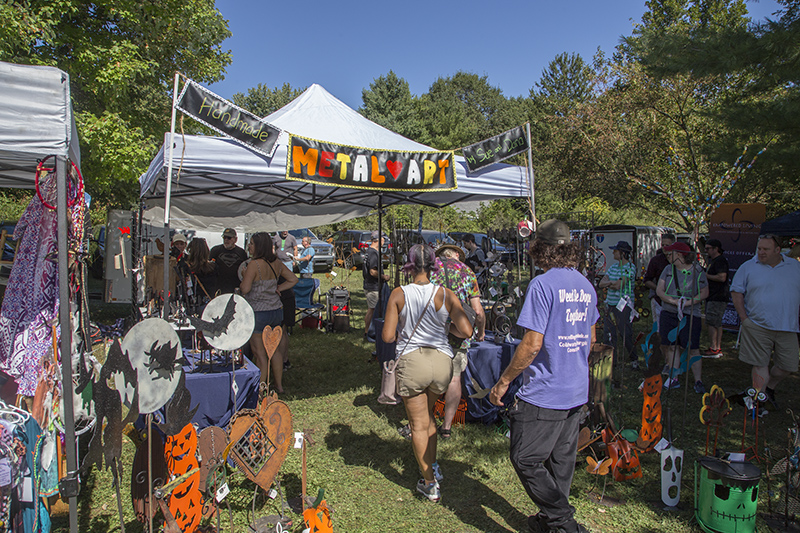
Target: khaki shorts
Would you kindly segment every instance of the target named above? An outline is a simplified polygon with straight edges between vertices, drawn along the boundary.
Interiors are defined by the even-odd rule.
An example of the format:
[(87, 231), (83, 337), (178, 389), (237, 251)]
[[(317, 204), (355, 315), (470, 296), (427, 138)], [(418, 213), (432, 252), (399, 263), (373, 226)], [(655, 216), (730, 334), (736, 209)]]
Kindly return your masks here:
[(365, 293), (367, 305), (367, 309), (375, 309), (378, 303), (379, 299), (379, 291), (367, 291)]
[(454, 350), (455, 355), (452, 361), (453, 371), (453, 376), (459, 376), (463, 373), (467, 366), (468, 361), (467, 354), (467, 350)]
[(397, 384), (397, 391), (400, 396), (405, 397), (414, 396), (428, 390), (438, 394), (443, 394), (447, 389), (452, 378), (453, 372), (452, 360), (450, 356), (434, 348), (422, 347), (403, 355), (399, 358), (395, 369)]
[(722, 325), (723, 316), (727, 307), (727, 302), (715, 301), (706, 301), (706, 325), (711, 327), (720, 328)]
[(799, 351), (797, 334), (793, 332), (775, 331), (766, 329), (754, 323), (748, 318), (741, 324), (741, 331), (739, 359), (744, 362), (753, 366), (768, 367), (774, 349), (774, 364), (783, 370), (790, 372), (798, 372)]

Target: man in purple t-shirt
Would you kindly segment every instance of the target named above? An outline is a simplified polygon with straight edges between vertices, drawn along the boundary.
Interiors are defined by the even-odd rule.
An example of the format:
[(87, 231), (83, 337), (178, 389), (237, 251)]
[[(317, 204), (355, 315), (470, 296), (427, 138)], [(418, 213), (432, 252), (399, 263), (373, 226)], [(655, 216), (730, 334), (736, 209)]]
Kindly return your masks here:
[(540, 512), (527, 518), (531, 531), (560, 531), (571, 533), (588, 531), (574, 519), (574, 511), (568, 500), (575, 464), (581, 407), (588, 401), (589, 377), (588, 357), (595, 338), (594, 325), (598, 318), (596, 293), (589, 281), (576, 270), (580, 256), (579, 246), (571, 242), (568, 225), (556, 220), (549, 220), (540, 225), (529, 252), (536, 265), (546, 271), (529, 283), (525, 301), (517, 323), (527, 330), (509, 365), (491, 391), (490, 401), (499, 407), (510, 383), (522, 372), (524, 381), (509, 412), (511, 430), (510, 447), (511, 461), (528, 495), (539, 508)]

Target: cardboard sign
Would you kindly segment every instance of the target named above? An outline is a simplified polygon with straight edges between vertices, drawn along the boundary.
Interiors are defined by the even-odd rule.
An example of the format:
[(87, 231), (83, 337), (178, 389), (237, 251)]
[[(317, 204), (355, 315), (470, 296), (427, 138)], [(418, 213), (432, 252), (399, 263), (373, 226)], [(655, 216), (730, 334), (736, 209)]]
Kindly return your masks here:
[(508, 158), (525, 151), (528, 149), (528, 142), (524, 127), (520, 126), (493, 137), (463, 148), (462, 151), (468, 167), (470, 171), (474, 171), (494, 163), (502, 161)]
[(276, 148), (276, 143), (281, 130), (275, 127), (249, 112), (224, 99), (189, 79), (184, 87), (176, 106), (179, 110), (227, 137), (268, 157), (272, 157)]
[(287, 162), (287, 179), (331, 186), (387, 191), (443, 191), (455, 189), (457, 186), (453, 152), (421, 152), (380, 151), (319, 141), (290, 134)]

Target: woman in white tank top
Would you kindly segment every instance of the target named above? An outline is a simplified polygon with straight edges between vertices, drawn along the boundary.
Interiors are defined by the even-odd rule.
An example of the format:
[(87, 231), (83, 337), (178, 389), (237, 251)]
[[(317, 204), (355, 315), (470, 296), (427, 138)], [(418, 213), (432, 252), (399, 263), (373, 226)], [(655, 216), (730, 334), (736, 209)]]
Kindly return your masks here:
[(441, 499), (438, 482), (442, 476), (436, 460), (437, 433), (433, 410), (436, 401), (446, 390), (452, 378), (452, 351), (447, 341), (447, 322), (451, 320), (451, 332), (464, 339), (472, 335), (472, 328), (461, 306), (459, 299), (450, 289), (433, 285), (429, 279), (429, 273), (436, 268), (434, 251), (429, 247), (421, 244), (413, 246), (409, 252), (409, 263), (402, 269), (413, 277), (413, 283), (393, 290), (387, 306), (382, 337), (385, 343), (397, 342), (397, 354), (399, 358), (396, 367), (397, 389), (404, 402), (411, 430), (412, 446), (423, 477), (417, 484), (417, 490), (431, 501), (437, 502)]

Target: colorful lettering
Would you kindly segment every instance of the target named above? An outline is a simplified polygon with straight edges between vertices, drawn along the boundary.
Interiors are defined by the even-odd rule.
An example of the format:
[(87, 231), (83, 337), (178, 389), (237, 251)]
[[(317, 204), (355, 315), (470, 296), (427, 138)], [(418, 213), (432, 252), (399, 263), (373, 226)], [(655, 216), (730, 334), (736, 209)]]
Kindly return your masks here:
[(308, 151), (304, 152), (302, 146), (294, 146), (292, 153), (293, 171), (298, 174), (302, 174), (302, 167), (306, 166), (308, 170), (308, 175), (312, 176), (316, 174), (316, 170), (318, 155), (318, 149), (309, 148)]
[(372, 167), (371, 170), (371, 178), (372, 182), (377, 183), (385, 183), (385, 176), (379, 174), (379, 167), (378, 160), (376, 156), (371, 156)]
[(336, 156), (336, 160), (341, 163), (340, 169), (340, 173), (339, 175), (340, 179), (345, 180), (347, 175), (347, 166), (351, 161), (351, 157), (345, 154), (338, 153)]
[(331, 168), (332, 160), (336, 155), (332, 152), (322, 151), (320, 155), (319, 171), (319, 175), (323, 177), (333, 177), (333, 172)]

